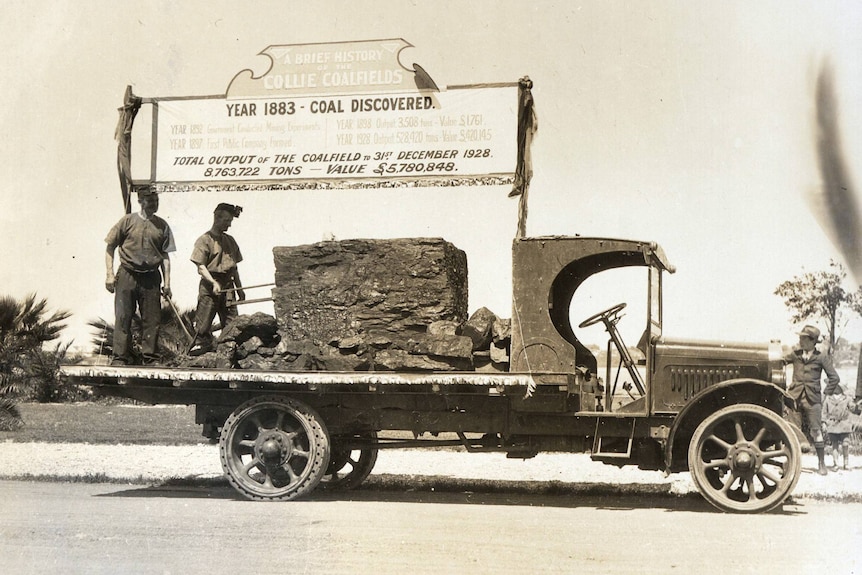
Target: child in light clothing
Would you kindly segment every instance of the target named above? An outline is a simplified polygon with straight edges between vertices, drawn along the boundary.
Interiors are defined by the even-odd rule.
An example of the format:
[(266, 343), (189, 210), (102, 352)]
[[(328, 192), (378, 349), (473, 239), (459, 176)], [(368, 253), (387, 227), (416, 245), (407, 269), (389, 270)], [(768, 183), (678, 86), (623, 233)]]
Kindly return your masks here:
[(825, 396), (822, 411), (822, 422), (832, 448), (833, 469), (838, 470), (838, 447), (841, 446), (843, 458), (843, 469), (848, 469), (849, 459), (850, 434), (853, 430), (853, 425), (851, 419), (851, 413), (858, 414), (860, 410), (850, 396), (846, 396), (841, 385), (837, 385), (834, 389), (833, 393)]

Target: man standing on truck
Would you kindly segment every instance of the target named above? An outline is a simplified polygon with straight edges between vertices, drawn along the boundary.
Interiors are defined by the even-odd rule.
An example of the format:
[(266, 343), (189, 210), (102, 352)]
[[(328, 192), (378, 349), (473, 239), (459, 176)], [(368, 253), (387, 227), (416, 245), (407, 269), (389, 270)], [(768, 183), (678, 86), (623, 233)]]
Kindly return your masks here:
[(220, 202), (215, 209), (212, 228), (197, 239), (190, 259), (196, 266), (201, 279), (199, 286), (198, 302), (195, 317), (195, 339), (192, 351), (195, 355), (213, 350), (212, 324), (217, 313), (223, 328), (238, 315), (234, 301), (243, 301), (245, 297), (237, 266), (243, 259), (239, 247), (234, 238), (226, 233), (235, 217), (239, 217), (242, 211), (242, 207)]
[(801, 428), (803, 420), (807, 422), (809, 435), (813, 442), (818, 459), (818, 472), (821, 476), (827, 474), (824, 456), (825, 445), (821, 421), (822, 400), (821, 387), (821, 377), (824, 370), (827, 376), (826, 395), (832, 394), (841, 380), (834, 367), (830, 356), (819, 351), (815, 345), (821, 341), (819, 328), (806, 324), (799, 333), (799, 347), (785, 356), (784, 361), (793, 365), (793, 378), (787, 392), (795, 400), (795, 409), (791, 414), (791, 421)]
[[(144, 364), (148, 364), (159, 360), (156, 351), (161, 311), (160, 292), (170, 299), (170, 264), (169, 253), (176, 250), (174, 239), (170, 228), (165, 220), (155, 215), (159, 206), (158, 194), (148, 186), (138, 190), (138, 201), (141, 207), (141, 212), (127, 214), (112, 227), (106, 238), (106, 289), (115, 296), (115, 318), (112, 365), (125, 365), (133, 363), (131, 351), (131, 322), (137, 307), (140, 313), (142, 324), (141, 350)], [(114, 274), (114, 254), (118, 250), (121, 265)]]

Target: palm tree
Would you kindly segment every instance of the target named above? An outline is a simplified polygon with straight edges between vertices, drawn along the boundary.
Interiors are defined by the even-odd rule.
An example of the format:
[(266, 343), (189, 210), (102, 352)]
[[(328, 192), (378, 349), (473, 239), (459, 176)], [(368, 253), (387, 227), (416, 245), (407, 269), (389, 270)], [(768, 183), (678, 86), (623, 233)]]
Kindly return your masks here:
[[(43, 299), (37, 301), (35, 294), (30, 294), (21, 301), (9, 296), (0, 296), (0, 429), (13, 429), (23, 424), (17, 405), (18, 399), (52, 382), (57, 382), (57, 366), (60, 355), (65, 356), (69, 345), (59, 346), (52, 352), (45, 352), (43, 345), (56, 339), (66, 325), (62, 323), (71, 316), (68, 311), (57, 311), (47, 316), (47, 301)], [(53, 360), (48, 358), (53, 354)]]

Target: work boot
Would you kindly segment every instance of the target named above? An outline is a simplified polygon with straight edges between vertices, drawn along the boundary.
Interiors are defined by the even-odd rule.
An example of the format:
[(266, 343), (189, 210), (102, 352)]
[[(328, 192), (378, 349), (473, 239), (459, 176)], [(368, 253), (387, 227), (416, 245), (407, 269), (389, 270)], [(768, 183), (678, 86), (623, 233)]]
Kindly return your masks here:
[(818, 467), (817, 474), (824, 476), (828, 474), (827, 468), (825, 464), (825, 456), (823, 447), (816, 447), (816, 449), (818, 460)]
[(188, 353), (189, 356), (196, 357), (216, 350), (212, 338), (208, 338), (204, 336), (197, 335)]

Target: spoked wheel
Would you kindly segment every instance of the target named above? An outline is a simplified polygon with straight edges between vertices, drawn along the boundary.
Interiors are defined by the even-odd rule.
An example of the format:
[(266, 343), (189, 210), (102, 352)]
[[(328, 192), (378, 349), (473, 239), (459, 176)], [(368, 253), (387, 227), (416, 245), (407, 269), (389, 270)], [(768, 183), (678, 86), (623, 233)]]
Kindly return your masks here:
[(352, 449), (344, 446), (344, 442), (351, 439), (376, 440), (377, 436), (376, 432), (371, 431), (341, 438), (332, 436), (332, 446), (329, 466), (320, 484), (321, 488), (348, 490), (357, 488), (370, 474), (376, 462), (378, 450), (374, 448)]
[(778, 506), (790, 495), (798, 480), (801, 469), (801, 452), (799, 442), (790, 426), (777, 414), (760, 406), (748, 404), (738, 404), (726, 407), (707, 417), (697, 428), (690, 443), (688, 457), (691, 474), (700, 492), (712, 505), (724, 511), (751, 513), (767, 511)]
[(247, 498), (257, 500), (290, 500), (309, 493), (318, 485), (328, 466), (330, 453), (328, 432), (319, 416), (313, 409), (295, 400), (278, 396), (254, 398), (236, 409), (228, 418), (222, 430), (219, 443), (221, 463), (230, 483)]

